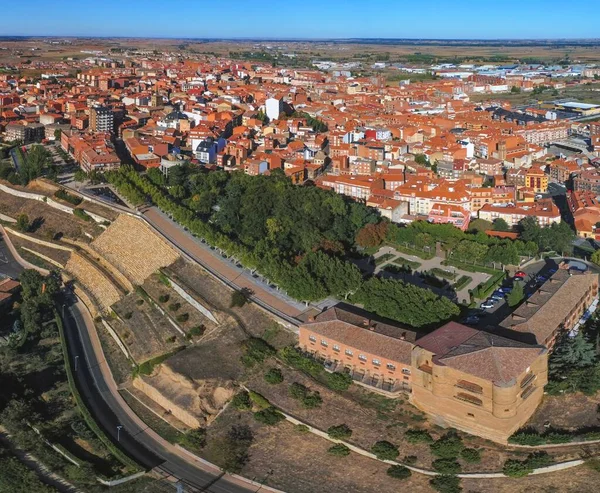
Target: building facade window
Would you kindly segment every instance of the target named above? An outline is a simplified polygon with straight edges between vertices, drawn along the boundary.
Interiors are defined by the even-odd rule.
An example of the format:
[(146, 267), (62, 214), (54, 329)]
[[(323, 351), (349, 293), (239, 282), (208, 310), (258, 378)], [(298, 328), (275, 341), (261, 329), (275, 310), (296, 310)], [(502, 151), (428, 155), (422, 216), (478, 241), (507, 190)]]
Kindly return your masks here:
[(349, 349), (346, 349), (345, 352), (345, 354), (349, 356), (353, 356), (353, 351)]
[(480, 399), (469, 394), (462, 393), (458, 393), (455, 397), (456, 399), (478, 406), (482, 406), (484, 402)]
[(405, 375), (410, 375), (411, 373), (410, 369), (404, 368), (403, 367), (402, 372)]
[(395, 365), (394, 365), (391, 363), (387, 363), (387, 365), (386, 365), (388, 370), (394, 371), (396, 369)]
[(309, 335), (309, 340), (312, 342), (316, 342), (317, 338), (316, 340), (316, 337), (311, 335), (310, 337)]
[(321, 341), (321, 345), (325, 347), (329, 346), (328, 345), (328, 342), (327, 341), (322, 339)]
[(359, 354), (359, 360), (364, 361), (368, 360), (367, 359), (365, 355), (361, 354)]
[(380, 364), (380, 360), (376, 359), (373, 359), (372, 362), (374, 365), (379, 366)]
[(334, 351), (340, 351), (340, 346), (338, 345), (334, 345), (333, 348)]

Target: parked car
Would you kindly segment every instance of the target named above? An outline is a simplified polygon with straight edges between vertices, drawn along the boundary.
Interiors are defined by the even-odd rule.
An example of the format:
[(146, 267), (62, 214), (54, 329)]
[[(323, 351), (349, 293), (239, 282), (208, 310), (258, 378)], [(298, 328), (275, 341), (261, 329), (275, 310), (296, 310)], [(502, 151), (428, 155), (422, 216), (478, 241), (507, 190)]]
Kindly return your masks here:
[(525, 278), (527, 277), (527, 273), (523, 271), (517, 271), (514, 276), (515, 277), (521, 278)]
[(469, 324), (469, 325), (473, 324), (477, 324), (480, 320), (480, 319), (478, 316), (474, 315), (466, 318), (464, 321), (465, 324)]
[(498, 289), (500, 291), (505, 294), (505, 295), (511, 293), (513, 288), (511, 287), (502, 287)]
[(490, 300), (485, 300), (487, 301), (482, 302), (480, 306), (483, 309), (489, 309), (494, 307), (495, 305), (495, 303), (494, 302)]
[(551, 268), (548, 272), (549, 275), (552, 275), (557, 272), (557, 269), (555, 268)]

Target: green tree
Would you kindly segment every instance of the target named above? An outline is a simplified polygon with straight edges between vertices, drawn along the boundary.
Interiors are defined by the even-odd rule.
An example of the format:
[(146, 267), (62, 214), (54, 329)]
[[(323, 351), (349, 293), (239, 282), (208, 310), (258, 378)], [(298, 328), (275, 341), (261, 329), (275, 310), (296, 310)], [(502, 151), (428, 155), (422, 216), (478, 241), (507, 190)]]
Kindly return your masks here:
[(278, 384), (282, 382), (283, 382), (284, 378), (282, 373), (280, 369), (276, 368), (271, 368), (265, 373), (264, 378), (267, 383), (274, 384)]
[(399, 456), (399, 451), (397, 447), (391, 443), (387, 441), (378, 441), (372, 446), (371, 450), (374, 455), (380, 460), (394, 460)]
[(524, 298), (524, 293), (523, 282), (514, 282), (512, 291), (508, 294), (507, 299), (508, 305), (511, 307), (517, 306)]
[(347, 439), (351, 437), (353, 432), (346, 424), (340, 424), (342, 425), (337, 425), (329, 427), (327, 431), (329, 437), (333, 439), (343, 440)]
[(20, 214), (17, 218), (16, 228), (20, 231), (23, 232), (28, 232), (31, 226), (31, 224), (29, 218), (27, 214)]
[(430, 445), (431, 450), (434, 455), (441, 458), (450, 459), (455, 459), (464, 448), (461, 438), (455, 432), (448, 432), (448, 433)]
[(425, 166), (429, 166), (430, 162), (429, 163), (429, 158), (424, 154), (417, 154), (416, 156), (415, 154), (414, 160), (416, 163)]
[(441, 493), (459, 493), (463, 490), (460, 485), (460, 478), (456, 476), (452, 475), (438, 475), (431, 479), (429, 482), (433, 489)]
[(387, 469), (386, 474), (391, 477), (397, 479), (405, 479), (409, 478), (412, 474), (411, 470), (403, 466), (397, 465), (392, 465)]
[(594, 252), (590, 258), (591, 262), (592, 262), (597, 265), (600, 265), (600, 249), (595, 251)]
[(492, 227), (494, 231), (498, 231), (503, 232), (510, 231), (510, 227), (506, 221), (502, 218), (498, 218), (493, 221), (493, 227)]
[(350, 455), (351, 451), (346, 445), (342, 444), (336, 444), (334, 445), (328, 449), (328, 453), (334, 456), (341, 457), (345, 457), (349, 455)]
[(582, 330), (580, 330), (575, 337), (566, 336), (561, 339), (551, 355), (549, 363), (549, 373), (553, 376), (560, 376), (574, 369), (580, 369), (592, 366), (597, 362), (597, 355), (595, 346), (592, 342), (588, 341)]

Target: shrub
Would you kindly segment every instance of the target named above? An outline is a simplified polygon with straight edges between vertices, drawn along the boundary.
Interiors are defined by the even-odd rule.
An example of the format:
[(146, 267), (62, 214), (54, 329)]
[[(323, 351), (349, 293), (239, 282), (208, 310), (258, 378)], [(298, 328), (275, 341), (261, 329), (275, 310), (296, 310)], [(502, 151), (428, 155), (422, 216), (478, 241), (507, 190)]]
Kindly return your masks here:
[(167, 343), (174, 343), (176, 340), (176, 336), (173, 335), (173, 336), (168, 337), (166, 340)]
[(251, 338), (244, 341), (242, 345), (245, 353), (241, 358), (242, 362), (245, 366), (251, 367), (257, 364), (263, 363), (267, 358), (275, 354), (275, 350), (265, 341), (259, 338)]
[(326, 382), (328, 387), (333, 390), (340, 391), (344, 391), (348, 389), (352, 383), (352, 379), (350, 375), (345, 373), (334, 372), (336, 373), (328, 373)]
[(432, 462), (432, 466), (435, 470), (442, 474), (447, 474), (451, 475), (459, 473), (461, 470), (461, 466), (456, 460), (452, 459), (438, 459)]
[(136, 300), (136, 305), (139, 306), (140, 306), (144, 304), (144, 300), (143, 299), (140, 299)]
[(342, 444), (338, 444), (334, 445), (328, 449), (328, 453), (334, 456), (341, 457), (345, 457), (349, 455), (351, 451), (350, 450), (346, 445)]
[(377, 441), (371, 449), (372, 453), (375, 454), (378, 459), (383, 460), (393, 460), (397, 458), (399, 454), (399, 451), (397, 447), (391, 443), (387, 441)]
[(26, 214), (20, 214), (17, 218), (16, 228), (20, 231), (23, 232), (27, 232), (30, 230), (31, 226), (28, 215)]
[(409, 456), (405, 456), (402, 461), (405, 464), (411, 466), (415, 465), (417, 461), (417, 456), (411, 455)]
[(324, 370), (323, 366), (312, 359), (304, 355), (296, 348), (292, 346), (286, 346), (278, 352), (281, 359), (291, 366), (308, 374), (314, 377), (319, 376)]
[(515, 478), (524, 477), (534, 471), (527, 463), (527, 461), (522, 461), (515, 459), (510, 459), (505, 462), (503, 469), (503, 473), (507, 476)]
[(345, 424), (342, 424), (329, 427), (327, 431), (329, 437), (333, 439), (343, 440), (349, 438), (353, 433), (351, 429)]
[(295, 426), (295, 431), (299, 433), (304, 434), (308, 433), (310, 430), (308, 426), (303, 424), (299, 424)]
[(452, 432), (450, 432), (445, 435), (430, 445), (432, 453), (438, 457), (454, 459), (458, 457), (464, 446), (459, 436)]
[(267, 409), (267, 408), (271, 407), (271, 405), (269, 401), (265, 397), (258, 393), (253, 391), (249, 391), (249, 397), (250, 399), (259, 410)]
[(178, 442), (185, 448), (194, 449), (199, 449), (203, 448), (206, 444), (206, 430), (202, 428), (198, 428), (188, 432), (179, 438)]
[(545, 467), (551, 464), (552, 460), (551, 456), (547, 453), (543, 451), (535, 452), (529, 455), (527, 459), (527, 463), (532, 469), (536, 469), (540, 468)]
[(92, 219), (90, 215), (89, 215), (82, 209), (73, 209), (73, 214), (77, 217), (87, 222), (88, 222)]
[(188, 321), (189, 319), (189, 314), (187, 313), (183, 313), (178, 315), (177, 314), (176, 321), (179, 323), (184, 323)]
[(434, 441), (430, 434), (426, 430), (418, 429), (410, 429), (405, 432), (405, 437), (409, 443), (415, 444), (420, 443), (426, 443), (430, 444)]
[(270, 407), (254, 413), (254, 418), (259, 422), (271, 426), (277, 425), (280, 422), (285, 419), (284, 415), (272, 407)]
[(132, 318), (133, 314), (133, 312), (128, 312), (123, 315), (124, 320), (125, 319), (128, 320)]
[(386, 474), (391, 477), (397, 479), (406, 479), (410, 477), (412, 473), (409, 469), (403, 466), (397, 465), (393, 465), (387, 469)]
[(168, 294), (163, 294), (158, 297), (160, 303), (165, 303), (169, 301), (170, 297), (170, 295)]
[(538, 432), (534, 430), (523, 430), (517, 432), (510, 437), (508, 442), (523, 445), (529, 445), (531, 446), (540, 445), (546, 442)]
[(457, 476), (449, 475), (438, 475), (430, 480), (429, 482), (432, 488), (441, 493), (459, 493), (463, 490), (460, 485), (460, 480)]
[(199, 337), (203, 335), (205, 331), (205, 328), (203, 324), (193, 327), (187, 332), (186, 336), (188, 339), (192, 339), (194, 337)]
[(305, 386), (297, 382), (293, 382), (290, 386), (288, 391), (290, 396), (295, 399), (300, 400), (304, 408), (311, 409), (320, 406), (322, 403), (322, 399), (320, 395), (317, 391), (312, 392)]
[(249, 393), (246, 391), (241, 391), (234, 396), (230, 404), (236, 409), (242, 411), (248, 410), (252, 409), (252, 402)]
[(179, 310), (181, 308), (181, 304), (177, 302), (169, 305), (169, 310), (175, 312)]
[(271, 368), (266, 374), (265, 372), (264, 378), (267, 383), (275, 385), (280, 383), (283, 382), (284, 378), (282, 373), (280, 369), (276, 368)]
[(234, 291), (231, 296), (231, 300), (230, 307), (243, 307), (249, 300), (252, 295), (252, 291), (247, 288), (243, 288), (239, 291)]
[(71, 204), (76, 206), (80, 204), (81, 203), (83, 199), (77, 196), (71, 194), (67, 192), (63, 189), (58, 189), (54, 194), (54, 196)]
[(479, 450), (471, 448), (464, 448), (460, 453), (461, 458), (466, 462), (469, 463), (479, 463), (481, 460), (481, 454)]

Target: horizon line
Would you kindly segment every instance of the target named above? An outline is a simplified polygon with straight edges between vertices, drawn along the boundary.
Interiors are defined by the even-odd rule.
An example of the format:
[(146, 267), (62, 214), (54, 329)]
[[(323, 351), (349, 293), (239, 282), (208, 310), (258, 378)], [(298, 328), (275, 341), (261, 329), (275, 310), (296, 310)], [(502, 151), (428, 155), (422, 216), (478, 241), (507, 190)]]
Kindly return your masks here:
[(450, 37), (438, 38), (416, 37), (303, 37), (271, 37), (249, 36), (226, 37), (210, 36), (203, 37), (177, 36), (145, 36), (141, 35), (135, 36), (111, 35), (92, 35), (88, 34), (82, 35), (68, 34), (62, 35), (54, 34), (50, 35), (46, 34), (0, 34), (0, 40), (7, 38), (31, 38), (62, 39), (66, 38), (79, 39), (149, 39), (182, 40), (231, 41), (238, 41), (242, 40), (253, 41), (372, 41), (376, 40), (391, 41), (482, 41), (486, 42), (503, 41), (595, 41), (600, 42), (600, 37), (557, 37), (513, 38), (454, 38)]

